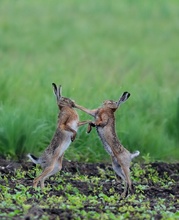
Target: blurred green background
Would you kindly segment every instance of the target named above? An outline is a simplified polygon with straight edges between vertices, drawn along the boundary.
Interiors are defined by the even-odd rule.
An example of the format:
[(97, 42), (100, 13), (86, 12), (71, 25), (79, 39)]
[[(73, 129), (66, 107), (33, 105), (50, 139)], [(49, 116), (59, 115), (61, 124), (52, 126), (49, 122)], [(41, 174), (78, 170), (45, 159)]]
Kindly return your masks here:
[[(0, 149), (0, 154), (14, 158), (21, 158), (29, 152), (39, 155), (50, 142), (56, 127), (58, 110), (51, 86), (52, 81), (63, 86), (63, 96), (71, 98), (79, 104), (89, 108), (95, 108), (101, 105), (102, 101), (108, 99), (117, 100), (124, 90), (131, 92), (131, 97), (116, 113), (116, 128), (118, 136), (125, 147), (131, 151), (139, 150), (141, 154), (140, 158), (150, 158), (154, 160), (165, 160), (173, 162), (179, 160), (179, 76), (178, 72), (179, 66), (179, 4), (177, 0), (153, 0), (147, 1), (135, 0), (117, 1), (113, 0), (95, 1), (71, 0), (67, 1), (49, 0), (30, 1), (20, 0), (13, 1), (9, 0), (0, 0), (0, 7)], [(104, 150), (95, 130), (89, 135), (86, 134), (86, 126), (80, 128), (76, 140), (67, 151), (65, 157), (71, 160), (86, 161), (108, 161), (109, 157)], [(78, 111), (81, 120), (92, 118), (87, 115)]]

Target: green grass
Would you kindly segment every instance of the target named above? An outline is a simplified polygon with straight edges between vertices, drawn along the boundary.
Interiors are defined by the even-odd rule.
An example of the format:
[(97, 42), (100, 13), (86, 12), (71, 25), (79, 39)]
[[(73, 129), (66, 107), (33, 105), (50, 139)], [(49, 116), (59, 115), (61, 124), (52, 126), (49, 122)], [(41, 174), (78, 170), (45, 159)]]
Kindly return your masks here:
[[(178, 145), (179, 141), (179, 109), (178, 105), (179, 91), (178, 87), (179, 51), (178, 36), (179, 32), (178, 25), (179, 4), (177, 0), (168, 1), (164, 0), (143, 2), (139, 0), (133, 1), (86, 1), (79, 0), (75, 1), (50, 1), (46, 0), (34, 1), (17, 0), (19, 1), (1, 0), (0, 5), (0, 82), (1, 89), (0, 96), (1, 108), (3, 112), (0, 116), (0, 120), (4, 122), (0, 124), (0, 144), (1, 154), (20, 157), (30, 151), (37, 153), (46, 147), (50, 141), (54, 131), (58, 110), (52, 92), (51, 83), (55, 82), (63, 85), (63, 95), (72, 98), (78, 103), (89, 108), (96, 108), (106, 99), (118, 99), (122, 92), (126, 90), (131, 93), (131, 97), (116, 113), (116, 122), (117, 132), (123, 144), (131, 151), (140, 150), (142, 155), (150, 154), (151, 158), (171, 161), (179, 159)], [(79, 130), (78, 137), (67, 152), (66, 157), (70, 159), (89, 161), (109, 160), (94, 130), (90, 136), (85, 134), (86, 127)], [(79, 112), (81, 120), (90, 118), (83, 113)], [(10, 149), (7, 150), (6, 142), (11, 142)], [(22, 136), (23, 129), (24, 140), (19, 142), (14, 140), (19, 140)], [(31, 134), (35, 131), (35, 137)]]

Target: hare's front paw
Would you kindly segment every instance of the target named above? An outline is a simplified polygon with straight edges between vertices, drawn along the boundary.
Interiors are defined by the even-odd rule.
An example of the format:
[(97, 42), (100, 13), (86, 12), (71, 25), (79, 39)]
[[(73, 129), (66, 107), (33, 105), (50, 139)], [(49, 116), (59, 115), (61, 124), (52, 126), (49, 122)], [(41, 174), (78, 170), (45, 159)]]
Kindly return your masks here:
[(90, 133), (92, 129), (92, 127), (95, 127), (95, 124), (92, 122), (91, 122), (88, 124), (87, 133)]
[(72, 143), (75, 139), (76, 137), (76, 133), (75, 131), (72, 137), (71, 138)]
[(90, 133), (92, 129), (92, 127), (90, 123), (88, 124), (87, 133)]
[(95, 122), (90, 122), (89, 124), (93, 127), (95, 127), (96, 123), (95, 125)]

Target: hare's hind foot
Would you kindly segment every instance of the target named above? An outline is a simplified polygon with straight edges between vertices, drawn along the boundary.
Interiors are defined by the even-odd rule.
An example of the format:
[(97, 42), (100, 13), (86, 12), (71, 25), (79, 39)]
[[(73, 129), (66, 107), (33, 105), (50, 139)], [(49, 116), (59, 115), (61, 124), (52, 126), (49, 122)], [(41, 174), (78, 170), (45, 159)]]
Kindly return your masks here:
[(40, 186), (42, 190), (45, 186), (44, 183), (44, 180), (34, 180), (33, 183), (33, 188), (37, 188), (38, 183), (40, 182)]
[(44, 187), (44, 179), (42, 175), (43, 173), (39, 176), (37, 177), (33, 180), (33, 188), (37, 188), (39, 182), (40, 182), (40, 186), (42, 190)]
[(37, 188), (39, 182), (40, 182), (40, 186), (42, 190), (44, 187), (44, 179), (41, 175), (37, 177), (33, 180), (33, 188)]
[(33, 188), (37, 188), (37, 186), (39, 182), (38, 178), (35, 178), (33, 182)]
[(125, 184), (125, 187), (123, 193), (121, 195), (122, 198), (126, 198), (128, 195), (129, 190), (129, 186), (126, 182)]
[(130, 187), (128, 183), (127, 182), (124, 190), (122, 194), (121, 195), (122, 198), (126, 198), (129, 194), (130, 192), (130, 195), (134, 194), (134, 187), (132, 183)]
[(122, 198), (126, 198), (128, 194), (129, 193), (123, 192), (121, 195)]

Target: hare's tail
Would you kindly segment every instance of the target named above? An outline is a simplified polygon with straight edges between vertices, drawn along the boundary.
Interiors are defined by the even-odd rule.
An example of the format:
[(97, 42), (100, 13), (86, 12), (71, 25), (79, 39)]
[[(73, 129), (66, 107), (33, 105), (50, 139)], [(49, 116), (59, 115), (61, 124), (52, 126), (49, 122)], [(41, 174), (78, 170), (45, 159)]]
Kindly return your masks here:
[(38, 164), (39, 164), (39, 158), (38, 158), (31, 154), (27, 154), (27, 156), (33, 163)]
[(135, 151), (135, 152), (131, 154), (131, 159), (132, 159), (138, 156), (140, 153), (139, 151)]

